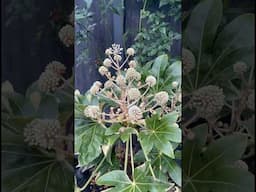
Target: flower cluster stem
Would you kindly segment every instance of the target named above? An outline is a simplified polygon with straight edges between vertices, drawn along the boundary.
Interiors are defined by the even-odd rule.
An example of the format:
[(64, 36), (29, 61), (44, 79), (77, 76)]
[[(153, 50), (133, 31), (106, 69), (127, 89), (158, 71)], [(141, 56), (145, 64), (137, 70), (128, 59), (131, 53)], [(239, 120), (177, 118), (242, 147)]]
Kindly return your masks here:
[(127, 140), (126, 145), (125, 159), (124, 168), (124, 170), (127, 174), (128, 160), (129, 146), (129, 140)]
[(132, 173), (132, 177), (134, 180), (134, 164), (133, 149), (132, 134), (130, 134), (130, 149), (131, 161)]

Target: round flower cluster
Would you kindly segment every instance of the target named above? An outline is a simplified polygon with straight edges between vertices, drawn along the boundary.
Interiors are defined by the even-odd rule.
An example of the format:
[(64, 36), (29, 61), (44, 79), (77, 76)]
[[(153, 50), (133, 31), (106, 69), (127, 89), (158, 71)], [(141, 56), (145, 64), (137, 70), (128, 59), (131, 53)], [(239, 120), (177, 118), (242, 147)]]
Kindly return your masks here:
[(132, 88), (128, 90), (128, 96), (130, 100), (134, 100), (138, 99), (141, 95), (141, 94), (139, 90), (140, 89), (134, 88)]
[(60, 62), (56, 61), (53, 61), (51, 62), (46, 66), (45, 71), (47, 71), (52, 72), (56, 74), (61, 75), (65, 73), (66, 69), (65, 65)]
[(74, 35), (74, 27), (72, 25), (66, 24), (68, 25), (63, 26), (60, 30), (58, 34), (60, 39), (65, 46), (68, 47), (72, 46), (74, 43), (75, 38)]
[(192, 52), (189, 50), (185, 48), (182, 48), (182, 58), (183, 70), (183, 74), (185, 75), (189, 73), (194, 69), (195, 65), (195, 58)]
[(129, 80), (135, 80), (139, 81), (141, 78), (141, 74), (138, 72), (133, 68), (128, 68), (126, 72), (126, 79)]
[(236, 62), (233, 66), (233, 71), (238, 74), (241, 74), (247, 71), (247, 66), (244, 62), (238, 61), (240, 62)]
[(52, 92), (56, 91), (59, 86), (60, 88), (61, 82), (61, 76), (65, 73), (66, 67), (61, 63), (57, 61), (52, 61), (54, 62), (50, 62), (45, 68), (45, 71), (41, 74), (38, 80), (38, 84), (40, 91), (45, 92)]
[(164, 105), (168, 102), (169, 96), (167, 92), (163, 91), (160, 92), (156, 94), (154, 100), (155, 98), (156, 103), (162, 106), (163, 105)]
[(146, 81), (147, 84), (151, 87), (155, 86), (156, 82), (156, 78), (153, 76), (151, 75), (147, 77), (145, 81)]
[(211, 117), (218, 114), (221, 110), (224, 104), (224, 97), (223, 90), (216, 86), (210, 85), (201, 88), (194, 92), (191, 99), (191, 107), (196, 109), (199, 116), (205, 118)]
[[(105, 121), (111, 123), (119, 122), (120, 123), (125, 122), (135, 124), (139, 124), (144, 122), (143, 116), (147, 113), (154, 113), (158, 110), (164, 112), (168, 108), (167, 104), (169, 100), (169, 94), (164, 91), (159, 92), (155, 94), (150, 94), (150, 89), (156, 85), (157, 79), (152, 75), (147, 76), (144, 83), (142, 81), (141, 74), (136, 69), (137, 63), (134, 59), (130, 58), (135, 55), (135, 50), (132, 48), (128, 48), (126, 52), (127, 58), (121, 63), (122, 48), (118, 44), (113, 44), (111, 48), (106, 49), (107, 58), (103, 61), (103, 65), (99, 67), (99, 73), (108, 79), (104, 84), (98, 81), (94, 82), (89, 91), (93, 95), (97, 96), (99, 98), (104, 98), (104, 100), (108, 100), (115, 104), (107, 109), (108, 113), (106, 113), (100, 110), (99, 106), (87, 106), (84, 111), (84, 116), (103, 122)], [(129, 68), (125, 68), (128, 64)]]
[(31, 146), (38, 146), (49, 150), (54, 148), (56, 144), (57, 139), (57, 135), (59, 135), (60, 131), (60, 124), (58, 120), (46, 119), (35, 119), (26, 126), (24, 130), (24, 141), (28, 143)]
[(59, 76), (51, 72), (43, 72), (40, 76), (38, 82), (39, 89), (43, 92), (52, 92), (57, 91), (55, 90), (59, 87), (60, 83), (60, 79)]
[(91, 90), (89, 90), (92, 95), (94, 95), (100, 91), (100, 87), (102, 86), (102, 83), (98, 81), (97, 81), (95, 82), (94, 82), (93, 86), (89, 89)]
[(100, 113), (100, 111), (99, 106), (93, 105), (89, 106), (84, 109), (84, 115), (87, 117), (93, 118), (94, 119), (98, 117)]
[(247, 102), (247, 107), (252, 110), (254, 111), (255, 109), (255, 91), (254, 90), (249, 94)]
[(141, 119), (143, 117), (142, 112), (140, 108), (138, 106), (134, 105), (135, 106), (130, 107), (128, 111), (128, 116), (130, 120), (135, 121)]

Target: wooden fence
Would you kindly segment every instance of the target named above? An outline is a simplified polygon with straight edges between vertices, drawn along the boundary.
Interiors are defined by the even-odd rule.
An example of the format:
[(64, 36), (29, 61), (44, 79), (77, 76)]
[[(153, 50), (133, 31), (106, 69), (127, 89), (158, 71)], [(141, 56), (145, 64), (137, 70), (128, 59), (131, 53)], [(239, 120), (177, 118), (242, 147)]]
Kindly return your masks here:
[[(130, 46), (134, 43), (134, 39), (137, 33), (139, 23), (140, 11), (142, 7), (142, 1), (134, 0), (124, 0), (124, 8), (122, 14), (118, 15), (112, 12), (109, 12), (104, 19), (105, 23), (100, 23), (101, 20), (100, 15), (100, 11), (99, 0), (95, 0), (92, 5), (91, 10), (94, 14), (94, 19), (96, 26), (93, 32), (91, 40), (90, 39), (88, 43), (89, 49), (90, 61), (82, 64), (75, 67), (76, 74), (75, 81), (75, 87), (83, 92), (87, 90), (95, 80), (101, 80), (101, 78), (97, 71), (97, 64), (101, 62), (103, 58), (102, 57), (106, 48), (108, 48), (113, 43), (118, 43), (123, 45), (123, 34), (129, 31), (127, 38), (125, 42), (125, 46)], [(174, 41), (171, 50), (171, 56), (179, 56), (181, 48), (181, 41)], [(171, 20), (172, 29), (175, 31), (181, 33), (181, 21), (177, 21)], [(81, 46), (76, 48), (76, 54), (80, 53), (84, 47)], [(77, 5), (84, 0), (76, 0)], [(116, 0), (117, 4), (121, 2), (120, 0)]]

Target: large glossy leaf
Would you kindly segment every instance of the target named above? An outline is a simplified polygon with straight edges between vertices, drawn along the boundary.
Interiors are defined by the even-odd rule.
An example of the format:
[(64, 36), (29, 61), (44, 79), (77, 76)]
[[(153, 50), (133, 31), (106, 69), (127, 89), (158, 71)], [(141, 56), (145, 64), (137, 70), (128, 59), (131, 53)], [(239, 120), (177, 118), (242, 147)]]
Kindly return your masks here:
[(151, 71), (154, 76), (155, 74), (155, 78), (156, 76), (158, 80), (159, 79), (161, 75), (162, 74), (163, 74), (166, 69), (168, 65), (168, 55), (164, 54), (166, 55), (161, 55), (156, 58), (153, 64)]
[(161, 180), (165, 178), (165, 175), (162, 175), (167, 173), (171, 178), (177, 185), (181, 186), (182, 178), (181, 172), (181, 168), (176, 161), (163, 154), (159, 153), (158, 152), (155, 156), (155, 158), (152, 158), (152, 162), (153, 168), (156, 173), (157, 177)]
[(2, 187), (2, 191), (7, 191), (18, 192), (23, 191), (46, 192), (53, 192), (57, 190), (65, 192), (71, 191), (73, 187), (73, 173), (71, 169), (72, 165), (66, 160), (62, 159), (63, 160), (57, 159), (55, 154), (50, 152), (42, 151), (29, 147), (23, 140), (23, 135), (14, 133), (9, 130), (2, 127), (2, 131), (4, 130), (1, 144), (2, 150), (1, 149), (2, 159), (2, 181), (1, 179)]
[(176, 81), (180, 83), (181, 83), (182, 69), (182, 65), (181, 61), (176, 61), (172, 63), (170, 63), (172, 64), (168, 67), (167, 72), (169, 75), (166, 77), (170, 77), (168, 76), (172, 77), (172, 81)]
[[(240, 16), (239, 16), (232, 21), (227, 25), (224, 28), (217, 36), (213, 49), (212, 61), (209, 67), (204, 76), (202, 83), (207, 83), (207, 80), (212, 79), (223, 79), (224, 81), (227, 79), (232, 79), (234, 76), (232, 66), (235, 62), (239, 61), (243, 61), (250, 65), (254, 64), (254, 42), (255, 36), (254, 38), (255, 29), (254, 22), (255, 22), (254, 18), (254, 14), (245, 14)], [(215, 75), (212, 77), (210, 76)]]
[(102, 152), (101, 147), (103, 144), (103, 142), (105, 130), (101, 125), (95, 122), (82, 120), (78, 123), (77, 124), (78, 119), (76, 122), (76, 128), (75, 149), (79, 154), (79, 163), (82, 165), (87, 165), (92, 161), (98, 157), (101, 153)]
[(221, 21), (222, 15), (222, 1), (220, 0), (203, 0), (194, 8), (192, 12), (185, 31), (184, 37), (184, 41), (185, 47), (187, 47), (194, 51), (199, 58), (197, 59), (200, 59), (201, 55), (201, 53), (211, 46), (213, 41), (215, 37), (215, 34), (219, 25)]
[(181, 67), (182, 69), (181, 62), (179, 61), (171, 62), (168, 57), (168, 55), (159, 55), (155, 60), (149, 72), (156, 77), (158, 81), (154, 88), (155, 93), (156, 92), (161, 91), (165, 91), (170, 92), (170, 91), (172, 88), (172, 82), (175, 81), (181, 82)]
[(226, 26), (225, 27), (218, 35), (216, 40), (214, 49), (216, 54), (220, 57), (219, 55), (227, 55), (226, 56), (236, 50), (254, 46), (254, 14), (245, 14), (236, 18)]
[(117, 192), (142, 192), (147, 191), (154, 192), (163, 191), (168, 188), (168, 185), (153, 180), (152, 177), (146, 175), (145, 168), (144, 169), (145, 166), (141, 167), (139, 167), (135, 169), (134, 176), (134, 180), (130, 180), (126, 173), (124, 171), (118, 170), (113, 171), (106, 174), (97, 179), (97, 184), (102, 185), (111, 186), (114, 187), (106, 191)]
[[(247, 171), (240, 170), (239, 168), (230, 168), (234, 162), (240, 159), (245, 150), (247, 140), (245, 136), (237, 135), (226, 136), (213, 142), (204, 150), (202, 149), (205, 148), (206, 134), (207, 127), (201, 126), (193, 130), (196, 136), (195, 140), (186, 140), (184, 144), (183, 157), (183, 181), (184, 191), (187, 192), (196, 191), (201, 192), (220, 191), (218, 192), (234, 191), (236, 192), (244, 190), (245, 191), (251, 192), (254, 186), (253, 181), (253, 175)], [(238, 179), (240, 176), (240, 180)]]
[(178, 116), (179, 115), (175, 112), (168, 114), (160, 118), (159, 115), (155, 115), (150, 118), (146, 119), (146, 126), (145, 130), (141, 131), (139, 135), (140, 142), (146, 153), (149, 153), (153, 147), (154, 146), (161, 152), (172, 158), (174, 158), (174, 151), (173, 146), (171, 142), (173, 142), (177, 143), (181, 142), (181, 131), (178, 127), (176, 123)]

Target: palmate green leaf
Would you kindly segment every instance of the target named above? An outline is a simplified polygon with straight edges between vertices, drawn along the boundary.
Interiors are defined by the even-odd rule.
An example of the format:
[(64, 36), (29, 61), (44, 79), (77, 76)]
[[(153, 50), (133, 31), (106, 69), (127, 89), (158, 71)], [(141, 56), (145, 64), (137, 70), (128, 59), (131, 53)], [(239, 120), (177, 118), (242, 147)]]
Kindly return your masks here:
[(78, 121), (77, 119), (76, 124), (75, 132), (76, 130), (75, 138), (76, 142), (75, 145), (75, 149), (79, 154), (79, 163), (82, 165), (87, 165), (92, 161), (98, 157), (101, 153), (102, 152), (101, 147), (104, 143), (104, 140), (105, 128), (101, 125), (96, 122), (95, 122), (88, 120), (82, 120)]
[[(232, 67), (235, 62), (239, 61), (243, 61), (249, 66), (254, 65), (254, 38), (255, 28), (254, 24), (255, 22), (254, 18), (254, 14), (244, 14), (237, 17), (228, 24), (224, 28), (217, 36), (213, 49), (214, 50), (213, 55), (213, 60), (207, 72), (204, 76), (202, 84), (210, 80), (216, 80), (221, 79), (224, 81), (228, 79), (229, 80), (234, 78)], [(213, 76), (210, 75), (213, 74)]]
[(160, 118), (159, 115), (155, 115), (150, 118), (146, 119), (146, 128), (139, 133), (139, 139), (142, 146), (146, 153), (149, 153), (152, 149), (154, 145), (160, 152), (161, 152), (172, 158), (176, 158), (174, 156), (174, 151), (173, 146), (171, 142), (178, 143), (182, 142), (181, 141), (181, 131), (178, 127), (176, 123), (178, 117), (178, 113), (174, 112), (171, 113), (164, 116)]
[(181, 168), (176, 161), (163, 154), (159, 153), (158, 153), (151, 157), (152, 161), (152, 165), (155, 172), (159, 180), (165, 180), (166, 176), (166, 173), (169, 173), (168, 174), (175, 183), (179, 186), (181, 186), (182, 178), (181, 171), (182, 173)]
[(237, 160), (241, 159), (242, 154), (244, 153), (247, 141), (246, 137), (240, 135), (236, 135), (226, 136), (213, 142), (204, 150), (205, 146), (207, 131), (207, 126), (196, 127), (193, 131), (197, 137), (192, 141), (186, 140), (184, 144), (183, 155), (183, 182), (184, 192), (192, 192), (190, 191), (205, 192), (217, 191), (219, 192), (234, 191), (236, 192), (241, 191), (245, 191), (252, 192), (254, 187), (253, 175), (247, 171), (240, 170), (240, 168), (232, 168), (232, 166)]
[(138, 166), (135, 170), (134, 175), (134, 180), (132, 181), (127, 175), (124, 171), (119, 170), (115, 170), (111, 172), (107, 173), (103, 175), (99, 178), (97, 180), (97, 184), (100, 185), (113, 186), (113, 188), (105, 191), (116, 192), (144, 192), (148, 191), (153, 192), (165, 191), (169, 186), (169, 185), (155, 181), (154, 181), (152, 177), (146, 175), (145, 167), (144, 165), (139, 167)]
[(40, 151), (40, 150), (29, 147), (23, 140), (23, 134), (17, 134), (6, 129), (2, 134), (2, 140), (1, 144), (2, 164), (2, 175), (1, 179), (2, 187), (2, 191), (15, 192), (25, 191), (42, 192), (52, 192), (56, 190), (66, 192), (73, 190), (73, 173), (71, 169), (72, 165), (66, 160), (57, 160), (54, 153)]

